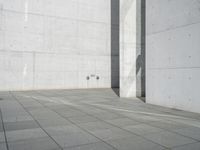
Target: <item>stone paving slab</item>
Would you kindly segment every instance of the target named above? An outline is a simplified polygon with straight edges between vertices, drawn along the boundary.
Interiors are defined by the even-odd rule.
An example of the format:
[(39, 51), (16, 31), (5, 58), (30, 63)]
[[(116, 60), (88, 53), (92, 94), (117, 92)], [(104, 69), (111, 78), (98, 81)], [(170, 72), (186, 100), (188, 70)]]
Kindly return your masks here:
[(188, 127), (190, 128), (185, 128), (174, 130), (174, 132), (184, 136), (190, 137), (199, 141), (200, 141), (200, 128), (194, 127)]
[(60, 148), (51, 138), (47, 137), (43, 137), (41, 138), (32, 139), (30, 140), (31, 139), (26, 140), (22, 140), (13, 142), (9, 142), (8, 144), (9, 148), (9, 150), (61, 150)]
[(163, 131), (165, 131), (159, 128), (154, 127), (146, 124), (137, 124), (139, 125), (134, 125), (123, 127), (125, 129), (128, 131), (129, 131), (138, 135), (145, 135), (153, 133), (155, 133)]
[(105, 143), (101, 142), (96, 142), (98, 143), (95, 143), (84, 145), (71, 148), (66, 148), (63, 150), (117, 150), (115, 149), (109, 145)]
[(171, 149), (173, 150), (199, 150), (200, 148), (200, 143), (198, 142), (199, 143), (194, 143), (182, 146)]
[(134, 137), (136, 136), (132, 137), (131, 137), (120, 139), (109, 141), (110, 144), (114, 147), (119, 150), (165, 150), (166, 148), (160, 145), (156, 144), (152, 142), (139, 137)]
[(23, 140), (30, 139), (34, 139), (42, 137), (46, 137), (48, 135), (40, 128), (37, 128), (33, 129), (26, 129), (22, 130), (8, 131), (6, 133), (7, 138), (8, 142)]
[(4, 132), (0, 132), (0, 143), (5, 142), (5, 137)]
[(118, 128), (113, 127), (113, 128), (106, 129), (102, 130), (91, 131), (92, 134), (101, 139), (104, 141), (108, 141), (109, 140), (122, 138), (129, 137), (133, 136), (133, 134), (131, 134), (131, 133)]
[(0, 143), (0, 150), (7, 150), (6, 143)]
[(162, 131), (164, 132), (160, 132), (146, 135), (144, 137), (158, 144), (162, 145), (166, 147), (171, 148), (182, 145), (184, 145), (197, 142), (197, 141), (194, 140), (180, 135), (166, 131)]
[(142, 123), (135, 121), (128, 118), (121, 118), (117, 119), (114, 119), (105, 121), (115, 126), (122, 127), (128, 126), (131, 125), (132, 126), (133, 125), (137, 125)]
[(60, 146), (64, 148), (78, 146), (80, 145), (93, 143), (101, 141), (99, 139), (85, 132), (77, 132), (79, 133), (74, 133), (63, 135), (58, 135), (54, 136), (53, 134), (52, 138), (55, 139), (55, 140)]
[(6, 131), (18, 130), (29, 129), (39, 128), (38, 124), (34, 121), (32, 120), (30, 121), (26, 121), (12, 122), (6, 122), (4, 123), (4, 127)]
[(70, 121), (76, 124), (87, 123), (91, 122), (95, 122), (99, 120), (98, 119), (92, 116), (86, 115), (82, 115), (84, 116), (77, 116), (68, 118)]

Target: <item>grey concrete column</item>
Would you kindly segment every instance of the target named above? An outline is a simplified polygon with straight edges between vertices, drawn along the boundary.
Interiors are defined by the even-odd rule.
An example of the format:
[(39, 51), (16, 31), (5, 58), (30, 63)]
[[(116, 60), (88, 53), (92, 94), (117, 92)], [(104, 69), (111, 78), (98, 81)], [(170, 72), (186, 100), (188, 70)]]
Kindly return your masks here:
[(143, 0), (121, 0), (120, 3), (120, 96), (123, 97), (129, 97), (144, 96), (145, 88), (145, 80), (144, 82), (145, 76), (145, 53), (144, 49), (145, 41), (145, 37), (143, 36), (144, 30), (142, 29), (146, 28), (143, 26), (145, 18), (143, 19), (143, 12), (142, 8), (144, 8), (145, 1)]

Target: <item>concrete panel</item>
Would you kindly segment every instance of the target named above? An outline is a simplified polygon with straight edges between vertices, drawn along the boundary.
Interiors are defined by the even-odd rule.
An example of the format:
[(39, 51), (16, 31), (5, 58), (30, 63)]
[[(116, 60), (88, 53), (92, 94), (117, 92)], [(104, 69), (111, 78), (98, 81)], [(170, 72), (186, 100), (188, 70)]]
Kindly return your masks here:
[(199, 96), (198, 88), (200, 88), (199, 77), (200, 59), (199, 61), (200, 54), (199, 50), (200, 46), (199, 44), (200, 38), (200, 25), (199, 10), (200, 4), (199, 0), (178, 0), (170, 1), (164, 0), (162, 1), (154, 0), (150, 2), (147, 0), (147, 13), (146, 11), (147, 19), (147, 27), (146, 56), (147, 76), (146, 74), (147, 85), (146, 92), (147, 90), (147, 95), (146, 99), (147, 103), (165, 106), (173, 108), (196, 112), (200, 113), (200, 104), (198, 100)]
[(200, 105), (198, 101), (199, 93), (198, 88), (194, 87), (200, 84), (200, 80), (198, 79), (200, 75), (200, 69), (198, 68), (189, 68), (187, 69), (154, 69), (156, 70), (151, 69), (147, 70), (148, 77), (147, 84), (147, 102), (149, 103), (175, 108), (196, 112), (200, 112), (199, 109)]
[(1, 79), (1, 83), (0, 90), (8, 90), (21, 89), (19, 90), (28, 89), (32, 89), (33, 79), (33, 55), (29, 53), (17, 52), (8, 52), (4, 51), (6, 52), (0, 52), (0, 59)]
[(78, 0), (79, 5), (78, 8), (78, 19), (80, 20), (84, 20), (89, 21), (89, 20), (93, 22), (110, 23), (110, 0), (101, 0), (103, 1), (98, 0), (90, 1), (92, 0), (81, 1), (83, 0)]
[(78, 38), (78, 41), (75, 42), (78, 42), (78, 52), (82, 55), (100, 55), (98, 56), (105, 55), (109, 55), (110, 53), (111, 52), (107, 50), (109, 49), (108, 46), (108, 42), (107, 40), (95, 39)]
[[(54, 1), (55, 16), (64, 17), (74, 19), (76, 19), (78, 15), (78, 8), (79, 4), (78, 6), (77, 0), (60, 0), (58, 1)], [(67, 10), (66, 8), (67, 6)]]
[(35, 73), (35, 77), (34, 88), (37, 89), (63, 89), (65, 88), (64, 83), (64, 72), (48, 71), (49, 72), (45, 71), (41, 71), (43, 72), (37, 72)]
[(24, 15), (23, 13), (19, 13), (11, 11), (3, 11), (3, 15), (4, 19), (3, 29), (7, 31), (23, 33), (23, 32), (27, 33), (42, 34), (44, 33), (44, 18), (43, 16), (30, 14)]
[(170, 29), (188, 25), (190, 24), (194, 24), (200, 22), (200, 13), (199, 9), (200, 5), (200, 1), (198, 0), (173, 0), (169, 1), (165, 0), (159, 1), (161, 0), (151, 0), (151, 2), (149, 2), (147, 1), (148, 8), (147, 6), (147, 18), (146, 18), (148, 23), (147, 30), (147, 34), (151, 34), (164, 31), (166, 30), (170, 30)]
[(0, 50), (4, 49), (5, 44), (4, 39), (4, 32), (0, 30)]
[(79, 21), (78, 24), (78, 36), (82, 38), (86, 38), (99, 39), (103, 39), (107, 40), (108, 36), (106, 35), (109, 35), (109, 26), (108, 24), (100, 23), (91, 23), (83, 21)]
[(3, 9), (5, 10), (9, 10), (21, 12), (25, 10), (25, 4), (26, 6), (25, 0), (18, 0), (20, 1), (12, 0), (1, 0), (1, 4)]
[[(198, 24), (193, 24), (185, 27), (174, 29), (176, 30), (171, 30), (164, 32), (157, 33), (150, 36), (147, 36), (147, 41), (148, 49), (147, 53), (148, 57), (147, 56), (148, 61), (147, 66), (149, 68), (175, 68), (180, 67), (199, 67), (200, 65), (200, 58), (199, 60), (200, 53), (199, 49), (200, 33), (200, 23), (196, 23)], [(160, 57), (155, 57), (155, 56), (159, 56)]]
[(45, 31), (47, 26), (48, 29), (48, 27), (52, 27), (49, 32), (53, 32), (54, 35), (55, 33), (55, 37), (57, 35), (63, 35), (71, 37), (77, 37), (78, 32), (77, 27), (78, 29), (78, 21), (76, 20), (71, 20), (67, 19), (59, 18), (45, 17), (48, 19), (54, 20), (53, 21), (53, 26), (52, 24), (51, 26), (52, 22), (45, 22)]
[(59, 71), (63, 72), (64, 71), (77, 71), (78, 69), (78, 63), (79, 57), (77, 56), (70, 56), (58, 54), (36, 54), (35, 59), (35, 70), (36, 72), (49, 71), (59, 72)]
[[(0, 90), (21, 90), (38, 89), (91, 88), (107, 88), (111, 87), (111, 27), (111, 0), (58, 0), (0, 0), (0, 54), (1, 60), (0, 67), (2, 68)], [(112, 82), (117, 83), (119, 82), (117, 78), (112, 81)], [(87, 80), (86, 76), (90, 76), (90, 81)], [(28, 73), (24, 76), (24, 69)], [(116, 72), (120, 69), (116, 67)], [(97, 75), (100, 78), (97, 80)]]

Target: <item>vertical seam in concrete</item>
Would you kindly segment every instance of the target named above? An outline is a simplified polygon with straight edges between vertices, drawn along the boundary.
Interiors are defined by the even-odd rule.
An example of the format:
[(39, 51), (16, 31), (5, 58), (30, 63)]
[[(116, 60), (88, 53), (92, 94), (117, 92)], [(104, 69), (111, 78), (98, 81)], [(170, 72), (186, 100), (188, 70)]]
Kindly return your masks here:
[(32, 88), (35, 89), (35, 55), (36, 55), (34, 51), (33, 53), (33, 67), (32, 65), (33, 69), (33, 74), (32, 72), (33, 76), (33, 82), (32, 80), (33, 84), (32, 82)]

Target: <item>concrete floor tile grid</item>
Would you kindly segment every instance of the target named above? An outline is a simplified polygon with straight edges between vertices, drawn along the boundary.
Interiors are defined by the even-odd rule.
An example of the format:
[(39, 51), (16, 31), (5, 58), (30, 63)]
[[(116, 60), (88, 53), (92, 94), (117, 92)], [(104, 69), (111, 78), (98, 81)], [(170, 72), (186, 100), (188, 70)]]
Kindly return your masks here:
[(200, 133), (199, 120), (197, 119), (200, 115), (186, 112), (181, 113), (171, 109), (145, 104), (137, 99), (122, 99), (116, 96), (111, 89), (104, 89), (98, 90), (94, 89), (92, 90), (61, 90), (39, 91), (17, 92), (9, 92), (0, 94), (0, 97), (4, 100), (0, 101), (1, 116), (0, 133), (0, 149), (17, 150), (29, 149), (54, 150), (60, 149), (71, 150), (82, 150), (86, 149), (99, 150), (134, 150), (132, 149), (140, 150), (173, 149), (184, 150), (188, 148), (200, 149)]

